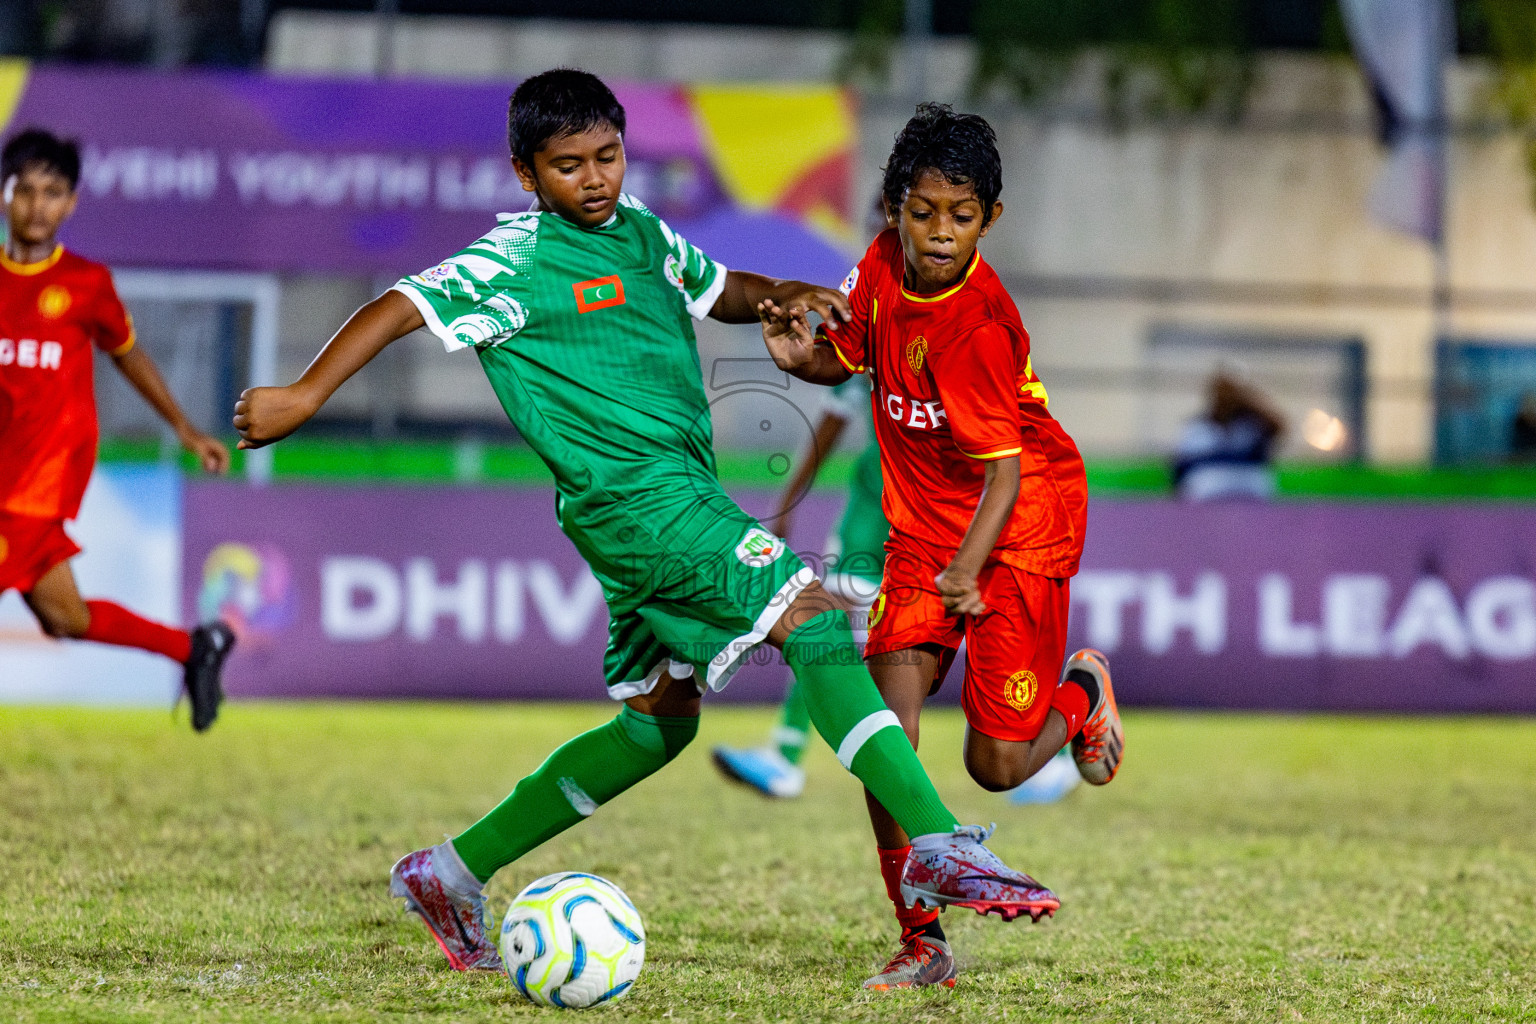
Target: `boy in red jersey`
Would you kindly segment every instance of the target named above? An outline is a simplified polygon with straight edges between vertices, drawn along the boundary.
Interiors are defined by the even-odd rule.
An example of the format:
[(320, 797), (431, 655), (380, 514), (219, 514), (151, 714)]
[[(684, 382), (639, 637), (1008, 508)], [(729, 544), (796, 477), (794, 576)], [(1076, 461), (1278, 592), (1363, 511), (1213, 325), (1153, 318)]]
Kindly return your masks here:
[[(891, 525), (882, 590), (871, 611), (865, 657), (882, 694), (916, 746), (922, 704), (941, 684), (963, 637), (969, 649), (961, 699), (968, 725), (963, 756), (969, 773), (986, 790), (1001, 791), (1020, 785), (1070, 742), (1080, 773), (1093, 784), (1110, 782), (1120, 762), (1124, 739), (1104, 656), (1085, 649), (1064, 662), (1070, 577), (1077, 572), (1087, 519), (1084, 465), (1073, 442), (1047, 410), (1047, 394), (1031, 366), (1029, 342), (1015, 305), (975, 246), (1001, 213), (1001, 168), (993, 131), (982, 118), (925, 103), (899, 134), (884, 175), (883, 194), (892, 228), (879, 235), (844, 283), (853, 318), (812, 334), (803, 309), (760, 305), (765, 341), (778, 366), (808, 381), (831, 385), (868, 372), (884, 477), (884, 508)], [(902, 929), (902, 947), (882, 972), (864, 983), (878, 989), (954, 983), (956, 968), (934, 910), (901, 880), (908, 839), (872, 797), (869, 802), (883, 874)]]
[(224, 473), (230, 461), (224, 445), (191, 425), (147, 354), (136, 348), (131, 321), (116, 293), (108, 269), (65, 250), (57, 241), (58, 230), (75, 208), (80, 162), (76, 146), (33, 128), (14, 137), (0, 153), (0, 175), (8, 229), (0, 264), (0, 590), (17, 589), (47, 635), (129, 646), (161, 654), (182, 664), (196, 731), (205, 730), (215, 719), (222, 696), (219, 672), (235, 638), (225, 623), (215, 622), (188, 632), (145, 620), (113, 602), (81, 599), (69, 561), (80, 549), (64, 531), (64, 520), (75, 518), (94, 464), (97, 438), (92, 369), (92, 346), (109, 354), (117, 368), (171, 426), (208, 473)]

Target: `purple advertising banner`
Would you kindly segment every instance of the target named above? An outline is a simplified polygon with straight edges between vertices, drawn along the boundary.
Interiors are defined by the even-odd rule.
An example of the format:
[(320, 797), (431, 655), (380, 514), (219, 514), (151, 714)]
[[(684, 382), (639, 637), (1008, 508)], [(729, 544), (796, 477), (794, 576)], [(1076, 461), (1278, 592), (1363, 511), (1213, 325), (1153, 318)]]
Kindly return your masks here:
[[(0, 67), (0, 131), (40, 126), (78, 140), (83, 152), (80, 207), (64, 231), (65, 244), (112, 266), (270, 271), (317, 271), (401, 275), (436, 264), (494, 227), (496, 213), (526, 210), (530, 204), (509, 163), (505, 116), (514, 81), (486, 83), (282, 77), (248, 73), (36, 66), (13, 60)], [(853, 227), (850, 202), (855, 126), (851, 99), (837, 89), (817, 87), (740, 88), (617, 84), (614, 88), (627, 113), (625, 185), (680, 233), (728, 266), (833, 283), (846, 274)], [(807, 133), (772, 161), (762, 160), (762, 136), (752, 115), (767, 109)]]
[[(347, 696), (382, 697), (606, 699), (601, 661), (607, 637), (607, 610), (599, 584), (555, 522), (553, 489), (302, 486), (248, 487), (242, 484), (199, 481), (187, 484), (184, 559), (189, 615), (228, 618), (240, 633), (240, 652), (226, 668), (226, 688), (233, 697)], [(772, 650), (760, 647), (720, 697), (771, 702), (783, 696), (787, 671)], [(833, 500), (806, 501), (798, 512), (797, 534), (818, 549), (837, 508)], [(760, 518), (769, 512), (769, 496), (746, 495), (742, 505)]]
[[(1118, 695), (1126, 704), (1241, 709), (1536, 713), (1536, 508), (1315, 504), (1190, 506), (1160, 501), (1093, 501), (1083, 571), (1073, 582), (1072, 645), (1091, 644), (1111, 655)], [(599, 586), (554, 523), (552, 490), (286, 486), (254, 490), (238, 484), (194, 482), (187, 486), (185, 569), (189, 613), (231, 617), (243, 637), (226, 684), (231, 695), (600, 699), (606, 612)], [(786, 675), (775, 654), (764, 650), (716, 699), (773, 701), (781, 696)], [(838, 509), (837, 499), (819, 496), (802, 507), (793, 542), (802, 552), (816, 553)], [(958, 666), (940, 697), (958, 700)], [(768, 499), (749, 494), (744, 507), (762, 515)]]

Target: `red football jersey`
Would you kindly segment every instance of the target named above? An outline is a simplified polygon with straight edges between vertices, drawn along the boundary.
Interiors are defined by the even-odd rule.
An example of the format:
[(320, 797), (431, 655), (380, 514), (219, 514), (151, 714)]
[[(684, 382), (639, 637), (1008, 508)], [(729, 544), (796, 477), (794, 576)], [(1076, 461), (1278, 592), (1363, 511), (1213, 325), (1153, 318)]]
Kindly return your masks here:
[(128, 352), (135, 342), (131, 319), (117, 295), (107, 268), (58, 247), (48, 259), (32, 264), (15, 264), (0, 251), (0, 508), (11, 514), (49, 519), (69, 519), (76, 515), (96, 458), (97, 426), (93, 384), (93, 346), (116, 356)]
[(959, 282), (937, 295), (917, 295), (903, 288), (904, 257), (896, 230), (889, 229), (876, 238), (843, 285), (853, 310), (853, 321), (832, 331), (821, 331), (848, 370), (872, 374), (872, 402), (884, 478), (884, 510), (893, 530), (952, 552), (958, 549), (983, 494), (985, 461), (1018, 455), (1021, 469), (1021, 493), (992, 557), (1043, 577), (1068, 578), (1077, 572), (1085, 534), (1087, 494), (1083, 460), (1071, 439), (1047, 410), (1048, 395), (1031, 366), (1029, 340), (1015, 305), (996, 274), (977, 252)]

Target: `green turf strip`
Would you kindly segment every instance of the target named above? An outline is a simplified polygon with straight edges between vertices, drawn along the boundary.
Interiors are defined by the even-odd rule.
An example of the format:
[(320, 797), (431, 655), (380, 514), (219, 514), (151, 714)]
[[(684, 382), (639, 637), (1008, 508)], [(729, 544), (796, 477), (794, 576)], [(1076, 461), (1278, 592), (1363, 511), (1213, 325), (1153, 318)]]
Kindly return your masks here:
[[(287, 440), (274, 448), (274, 474), (278, 480), (366, 483), (476, 483), (542, 486), (549, 484), (549, 472), (531, 449), (515, 444), (460, 444), (420, 441), (378, 442), (354, 439), (313, 439), (300, 437)], [(1536, 466), (1453, 467), (1287, 464), (1277, 470), (1277, 490), (1282, 499), (1451, 500), (1536, 500)], [(1168, 465), (1161, 460), (1089, 458), (1086, 465), (1090, 493), (1099, 496), (1158, 496), (1172, 492)], [(723, 451), (717, 453), (720, 477), (727, 486), (777, 489), (785, 484), (785, 463), (770, 461), (771, 452)], [(151, 462), (159, 459), (160, 445), (154, 441), (106, 440), (99, 453), (103, 462)], [(857, 453), (834, 453), (818, 476), (819, 486), (838, 487), (848, 483)], [(190, 455), (181, 453), (177, 462), (189, 474), (197, 469)], [(234, 453), (233, 473), (243, 473), (244, 452)]]
[[(647, 965), (634, 991), (601, 1020), (684, 1020), (1243, 1022), (1536, 1020), (1536, 751), (1529, 719), (1360, 719), (1130, 713), (1126, 762), (1116, 782), (1049, 807), (1016, 807), (973, 786), (960, 769), (961, 720), (952, 710), (925, 719), (924, 757), (963, 820), (1001, 823), (994, 848), (1056, 889), (1064, 902), (1058, 918), (1038, 926), (946, 913), (962, 972), (956, 990), (866, 995), (857, 984), (892, 952), (892, 927), (857, 787), (820, 744), (808, 754), (805, 798), (773, 804), (718, 779), (707, 761), (710, 743), (757, 741), (771, 724), (768, 711), (707, 708), (699, 740), (674, 764), (498, 877), (489, 890), (494, 910), (533, 877), (559, 869), (593, 870), (618, 882), (638, 904), (648, 929)], [(549, 1021), (498, 975), (451, 973), (423, 929), (387, 900), (384, 881), (393, 858), (471, 822), (561, 740), (612, 715), (601, 705), (233, 704), (205, 737), (160, 713), (0, 707), (0, 1021)]]

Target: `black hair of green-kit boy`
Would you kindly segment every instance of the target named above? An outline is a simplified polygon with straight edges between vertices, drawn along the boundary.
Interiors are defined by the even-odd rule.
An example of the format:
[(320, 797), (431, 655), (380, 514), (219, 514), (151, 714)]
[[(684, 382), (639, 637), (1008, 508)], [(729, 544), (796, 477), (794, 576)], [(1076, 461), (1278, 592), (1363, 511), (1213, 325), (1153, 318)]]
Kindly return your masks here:
[(529, 78), (515, 89), (510, 99), (508, 113), (508, 142), (512, 155), (526, 166), (533, 167), (533, 155), (554, 139), (609, 125), (622, 135), (626, 128), (625, 111), (611, 90), (596, 76), (578, 69), (557, 68)]

